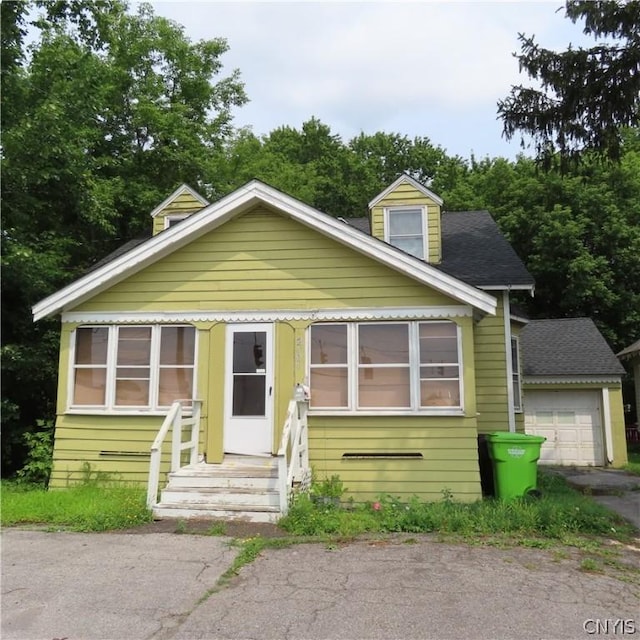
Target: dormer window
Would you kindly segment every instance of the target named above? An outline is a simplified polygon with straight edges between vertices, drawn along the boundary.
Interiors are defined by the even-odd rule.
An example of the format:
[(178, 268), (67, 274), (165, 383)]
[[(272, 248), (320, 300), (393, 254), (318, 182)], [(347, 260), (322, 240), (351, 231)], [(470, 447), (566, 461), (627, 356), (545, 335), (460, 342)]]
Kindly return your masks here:
[(166, 229), (170, 228), (187, 217), (184, 213), (183, 215), (168, 215), (164, 217), (164, 228)]
[(426, 233), (425, 211), (424, 207), (390, 207), (385, 209), (385, 240), (390, 244), (420, 259), (426, 259)]

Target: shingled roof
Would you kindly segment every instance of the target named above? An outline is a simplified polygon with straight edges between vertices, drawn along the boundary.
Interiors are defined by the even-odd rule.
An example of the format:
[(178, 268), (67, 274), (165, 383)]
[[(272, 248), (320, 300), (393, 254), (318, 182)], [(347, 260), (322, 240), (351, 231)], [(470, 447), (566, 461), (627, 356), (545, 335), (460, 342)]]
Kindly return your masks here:
[[(468, 284), (478, 287), (533, 286), (534, 280), (493, 219), (487, 211), (466, 211), (464, 212), (443, 212), (441, 219), (442, 231), (442, 262), (434, 267)], [(357, 218), (344, 218), (345, 222), (362, 232), (370, 234), (370, 224), (367, 216)]]
[(531, 320), (521, 331), (520, 342), (523, 364), (523, 372), (525, 376), (600, 376), (606, 375), (619, 376), (626, 372), (604, 338), (590, 318), (567, 318), (561, 319)]

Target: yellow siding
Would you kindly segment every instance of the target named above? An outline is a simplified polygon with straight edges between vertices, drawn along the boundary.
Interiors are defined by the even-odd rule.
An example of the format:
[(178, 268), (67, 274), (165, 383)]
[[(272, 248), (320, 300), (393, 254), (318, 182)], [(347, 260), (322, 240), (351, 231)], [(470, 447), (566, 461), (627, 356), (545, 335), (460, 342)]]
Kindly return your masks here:
[(374, 261), (287, 218), (275, 214), (264, 208), (257, 208), (195, 241), (79, 306), (77, 311), (172, 311), (188, 309), (246, 310), (251, 309), (296, 309), (382, 306), (447, 305), (456, 302)]
[(505, 341), (502, 304), (497, 304), (497, 316), (486, 316), (476, 325), (475, 340), (476, 387), (478, 418), (478, 431), (482, 433), (488, 433), (501, 430), (507, 431), (509, 427), (508, 416), (508, 394), (507, 387)]
[[(310, 461), (316, 476), (322, 478), (338, 474), (347, 489), (346, 498), (353, 497), (358, 501), (374, 499), (383, 493), (398, 496), (404, 500), (416, 495), (425, 500), (440, 500), (449, 491), (454, 499), (462, 501), (474, 501), (481, 498), (475, 423), (474, 418), (452, 417), (325, 417), (317, 416), (309, 418)], [(343, 459), (344, 453), (389, 453), (422, 454), (422, 459)]]
[(170, 215), (191, 214), (203, 208), (202, 203), (189, 193), (181, 193), (162, 209), (153, 219), (153, 236), (165, 229), (165, 217)]
[[(64, 487), (83, 479), (83, 465), (87, 463), (92, 474), (97, 472), (109, 474), (113, 480), (142, 483), (146, 484), (148, 476), (150, 448), (163, 420), (162, 416), (109, 416), (87, 415), (59, 415), (56, 423), (53, 468), (50, 483), (51, 487)], [(161, 474), (161, 483), (165, 482), (169, 468), (170, 448), (170, 441), (166, 441), (163, 451)], [(200, 436), (202, 447), (203, 435), (202, 429)]]
[(428, 244), (428, 262), (436, 264), (442, 260), (441, 239), (441, 215), (440, 206), (408, 183), (401, 183), (397, 188), (374, 206), (371, 211), (371, 232), (374, 237), (384, 240), (384, 211), (385, 207), (404, 206), (426, 206), (427, 214)]

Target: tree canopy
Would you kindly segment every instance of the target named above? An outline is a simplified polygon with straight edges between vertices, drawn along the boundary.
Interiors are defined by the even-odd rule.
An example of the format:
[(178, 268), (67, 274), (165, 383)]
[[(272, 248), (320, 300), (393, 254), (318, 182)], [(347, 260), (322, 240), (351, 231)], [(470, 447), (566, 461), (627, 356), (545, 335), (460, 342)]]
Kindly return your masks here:
[(521, 68), (534, 82), (534, 86), (514, 85), (509, 95), (498, 103), (498, 113), (503, 122), (503, 133), (509, 140), (519, 132), (533, 138), (538, 156), (548, 163), (558, 151), (562, 160), (575, 159), (585, 150), (604, 158), (617, 159), (621, 157), (624, 128), (640, 126), (640, 1), (593, 0), (567, 0), (566, 15), (572, 22), (584, 21), (583, 32), (598, 41), (590, 48), (570, 48), (560, 53), (540, 46), (533, 36), (520, 34), (521, 52), (517, 57)]
[[(12, 469), (16, 433), (35, 426), (36, 420), (52, 414), (56, 378), (57, 322), (47, 321), (32, 325), (29, 307), (84, 271), (92, 262), (148, 226), (147, 213), (182, 181), (206, 191), (207, 158), (232, 133), (232, 110), (247, 101), (238, 70), (223, 77), (221, 59), (228, 47), (223, 38), (191, 42), (177, 23), (155, 15), (150, 5), (141, 4), (133, 14), (121, 0), (101, 0), (97, 2), (2, 2), (2, 231), (2, 330), (3, 466)], [(28, 27), (37, 35), (35, 42), (25, 48), (24, 39)]]

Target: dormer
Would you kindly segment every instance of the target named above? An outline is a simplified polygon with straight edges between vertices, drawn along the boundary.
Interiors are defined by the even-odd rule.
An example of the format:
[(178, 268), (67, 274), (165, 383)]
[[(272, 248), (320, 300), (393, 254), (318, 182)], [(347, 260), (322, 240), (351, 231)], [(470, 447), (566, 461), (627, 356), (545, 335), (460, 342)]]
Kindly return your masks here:
[(150, 213), (153, 219), (153, 234), (154, 236), (201, 209), (209, 204), (209, 202), (185, 183), (179, 187)]
[(392, 184), (369, 203), (369, 211), (372, 235), (414, 256), (432, 264), (440, 263), (442, 256), (441, 231), (441, 209), (443, 202), (439, 197), (407, 174), (403, 174)]

